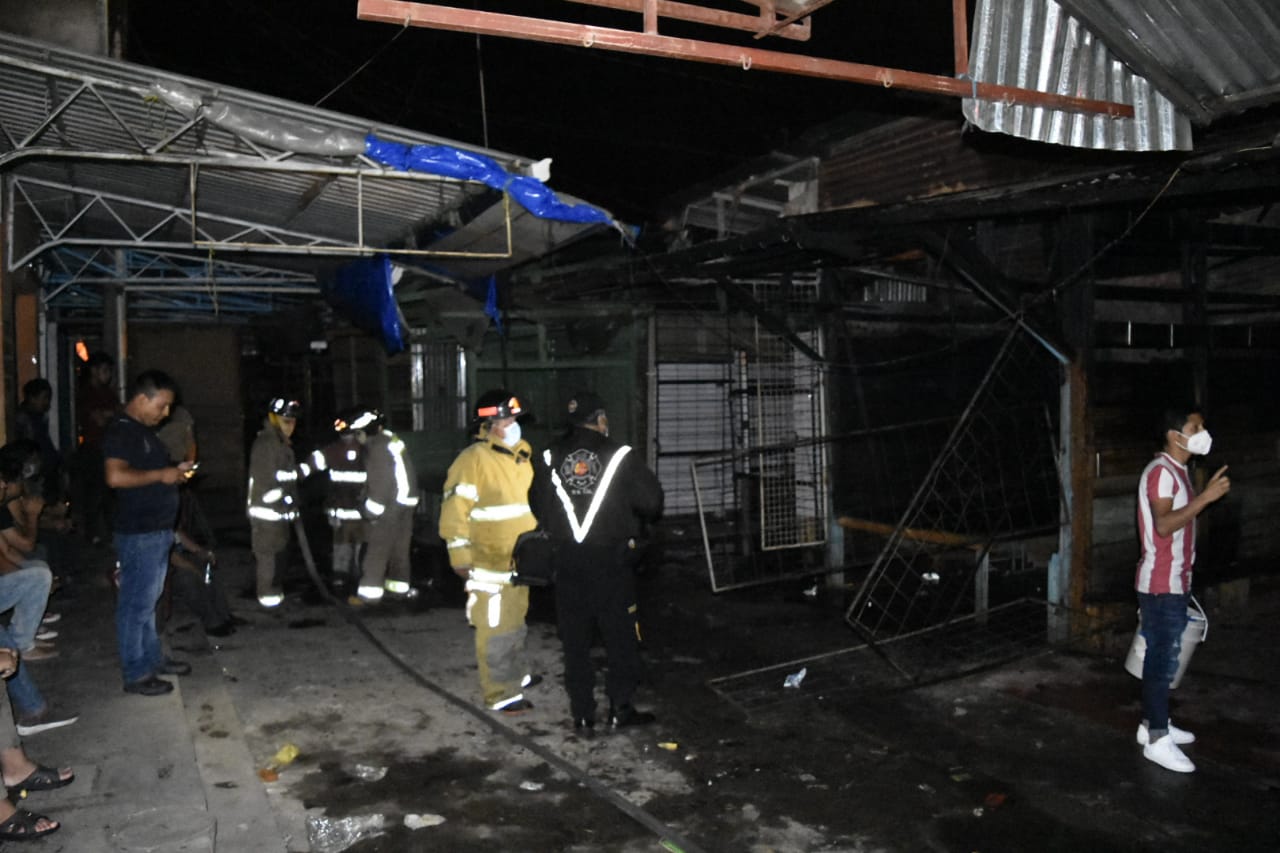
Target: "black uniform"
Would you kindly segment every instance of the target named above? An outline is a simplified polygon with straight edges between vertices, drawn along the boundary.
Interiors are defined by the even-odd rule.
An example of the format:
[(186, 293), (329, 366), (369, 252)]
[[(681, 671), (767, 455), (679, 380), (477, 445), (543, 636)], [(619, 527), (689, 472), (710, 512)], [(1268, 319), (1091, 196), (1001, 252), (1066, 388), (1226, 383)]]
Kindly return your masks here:
[(559, 630), (564, 652), (565, 680), (574, 719), (595, 722), (594, 677), (589, 654), (596, 627), (600, 628), (609, 656), (606, 690), (613, 707), (630, 706), (640, 674), (636, 612), (636, 589), (632, 558), (635, 542), (646, 522), (656, 520), (662, 512), (663, 491), (655, 475), (647, 468), (639, 454), (595, 431), (577, 426), (543, 452), (530, 494), (530, 504), (541, 525), (556, 543), (556, 598)]

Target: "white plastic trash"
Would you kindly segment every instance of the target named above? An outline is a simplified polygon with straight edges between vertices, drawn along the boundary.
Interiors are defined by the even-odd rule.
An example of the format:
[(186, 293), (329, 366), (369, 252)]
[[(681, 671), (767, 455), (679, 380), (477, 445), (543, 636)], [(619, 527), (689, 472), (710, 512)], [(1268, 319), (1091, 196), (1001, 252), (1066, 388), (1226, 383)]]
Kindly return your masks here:
[(800, 671), (786, 676), (784, 680), (784, 688), (799, 688), (807, 673), (807, 668), (802, 668)]
[[(1190, 660), (1198, 645), (1207, 638), (1208, 622), (1206, 614), (1193, 596), (1187, 611), (1188, 621), (1181, 638), (1177, 669), (1170, 684), (1171, 689), (1178, 687), (1188, 667)], [(1141, 623), (1135, 633), (1125, 663), (1125, 668), (1132, 676), (1142, 679), (1146, 647), (1146, 641), (1141, 632)]]

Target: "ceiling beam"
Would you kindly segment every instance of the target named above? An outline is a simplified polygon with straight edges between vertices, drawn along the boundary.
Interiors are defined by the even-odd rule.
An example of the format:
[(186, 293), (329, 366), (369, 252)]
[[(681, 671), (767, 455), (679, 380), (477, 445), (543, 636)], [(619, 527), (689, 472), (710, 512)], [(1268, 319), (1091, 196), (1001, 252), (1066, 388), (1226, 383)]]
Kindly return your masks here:
[(357, 19), (361, 20), (477, 34), (702, 62), (754, 70), (770, 71), (963, 98), (973, 98), (1122, 118), (1134, 118), (1133, 106), (1128, 105), (892, 68), (787, 53), (566, 22), (398, 0), (358, 0)]

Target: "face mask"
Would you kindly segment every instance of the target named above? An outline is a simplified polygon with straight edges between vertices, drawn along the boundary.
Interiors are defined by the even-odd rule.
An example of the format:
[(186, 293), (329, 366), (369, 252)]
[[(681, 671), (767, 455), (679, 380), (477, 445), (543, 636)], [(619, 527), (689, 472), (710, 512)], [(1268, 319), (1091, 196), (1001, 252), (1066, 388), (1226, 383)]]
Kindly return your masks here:
[(1206, 429), (1189, 436), (1179, 432), (1186, 440), (1185, 447), (1188, 452), (1194, 455), (1207, 455), (1210, 451), (1212, 444), (1212, 439), (1210, 434)]
[(518, 421), (513, 423), (506, 428), (502, 437), (502, 442), (508, 447), (513, 447), (521, 440), (521, 428)]

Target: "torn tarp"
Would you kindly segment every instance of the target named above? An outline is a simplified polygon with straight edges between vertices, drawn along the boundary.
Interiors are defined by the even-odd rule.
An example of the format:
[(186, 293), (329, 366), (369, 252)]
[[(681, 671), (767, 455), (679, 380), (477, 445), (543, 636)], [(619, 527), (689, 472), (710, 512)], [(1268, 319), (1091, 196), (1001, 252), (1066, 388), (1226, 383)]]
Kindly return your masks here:
[(338, 268), (331, 278), (320, 282), (325, 298), (352, 324), (380, 338), (389, 354), (395, 354), (405, 349), (401, 328), (400, 312), (393, 293), (392, 264), (388, 256), (381, 255), (371, 258), (358, 260)]
[(370, 133), (366, 139), (366, 155), (381, 164), (403, 171), (417, 171), (479, 182), (495, 190), (507, 192), (529, 212), (540, 218), (587, 224), (601, 223), (622, 229), (605, 210), (584, 203), (570, 204), (563, 202), (541, 181), (532, 177), (509, 174), (498, 162), (487, 156), (443, 145), (410, 145), (381, 139)]

